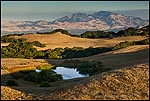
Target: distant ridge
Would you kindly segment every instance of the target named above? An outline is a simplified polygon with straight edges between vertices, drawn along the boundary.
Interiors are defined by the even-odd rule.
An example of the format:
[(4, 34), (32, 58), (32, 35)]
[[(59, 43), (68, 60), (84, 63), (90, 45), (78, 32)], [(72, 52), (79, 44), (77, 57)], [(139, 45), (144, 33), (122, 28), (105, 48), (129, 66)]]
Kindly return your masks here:
[(80, 13), (75, 13), (71, 15), (65, 16), (61, 18), (55, 20), (51, 22), (41, 20), (37, 21), (10, 21), (2, 20), (1, 23), (2, 24), (1, 28), (2, 32), (22, 32), (43, 31), (47, 31), (57, 29), (59, 28), (67, 30), (109, 30), (124, 29), (130, 27), (134, 27), (139, 28), (144, 26), (149, 25), (149, 20), (145, 20), (138, 17), (129, 16), (125, 16), (118, 13), (114, 13), (106, 11), (100, 11), (92, 14)]

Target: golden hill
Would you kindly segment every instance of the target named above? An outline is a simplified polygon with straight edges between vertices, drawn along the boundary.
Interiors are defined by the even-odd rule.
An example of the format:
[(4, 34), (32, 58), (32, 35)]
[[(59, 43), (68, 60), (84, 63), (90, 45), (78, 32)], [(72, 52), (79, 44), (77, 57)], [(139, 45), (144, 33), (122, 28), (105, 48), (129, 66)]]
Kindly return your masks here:
[(113, 71), (107, 72), (97, 75), (84, 79), (77, 84), (77, 85), (73, 87), (67, 88), (63, 90), (52, 93), (51, 92), (48, 96), (38, 99), (51, 100), (75, 100), (148, 100), (149, 98), (149, 65), (145, 64), (142, 64), (138, 65), (121, 69)]
[[(149, 45), (133, 45), (135, 46), (131, 46), (117, 50), (104, 53), (87, 57), (79, 58), (73, 58), (75, 59), (91, 61), (102, 61), (105, 67), (120, 68), (122, 66), (130, 66), (140, 63), (145, 63), (149, 61)], [(30, 67), (34, 67), (40, 65), (44, 65), (50, 63), (56, 65), (54, 64), (58, 64), (62, 62), (67, 59), (29, 59), (13, 58), (2, 58), (1, 61), (1, 65), (4, 65), (8, 67), (8, 68), (19, 67), (26, 67), (26, 66)]]
[[(54, 89), (54, 87), (39, 88), (38, 86), (31, 86), (28, 84), (30, 86), (19, 87), (17, 88), (13, 87), (1, 86), (1, 99), (4, 100), (15, 100), (19, 99), (38, 100), (149, 100), (149, 64), (140, 64), (130, 67), (128, 67), (112, 71), (107, 72), (97, 75), (82, 79), (78, 80), (79, 79), (74, 79), (74, 82), (67, 83), (67, 82), (63, 84), (60, 84), (64, 86), (62, 88), (57, 90), (58, 87)], [(60, 81), (56, 83), (55, 82), (55, 86), (61, 83), (64, 83)], [(23, 92), (26, 90), (26, 92), (34, 92), (34, 94), (29, 93), (27, 94)], [(52, 90), (53, 88), (53, 92), (51, 92)]]
[(75, 58), (78, 59), (91, 61), (95, 60), (93, 61), (102, 61), (102, 63), (103, 63), (105, 67), (114, 68), (114, 69), (123, 67), (127, 66), (131, 66), (142, 63), (148, 63), (149, 61), (149, 45), (134, 45), (136, 46), (131, 46), (117, 50), (104, 53), (92, 56), (81, 58)]
[(19, 38), (26, 38), (28, 42), (38, 41), (42, 43), (42, 44), (46, 44), (46, 47), (44, 48), (35, 47), (39, 50), (42, 50), (58, 48), (59, 47), (63, 48), (67, 47), (71, 48), (75, 46), (80, 47), (86, 48), (90, 46), (97, 47), (104, 47), (113, 46), (119, 43), (119, 42), (128, 41), (136, 41), (145, 39), (148, 37), (142, 36), (134, 36), (122, 37), (110, 39), (92, 39), (84, 38), (72, 37), (68, 35), (63, 34), (59, 32), (56, 32), (58, 33), (48, 35), (40, 34), (27, 34), (20, 36), (12, 36), (10, 37)]
[[(93, 76), (85, 78), (81, 78), (68, 80), (56, 81), (58, 82), (51, 83), (51, 87), (42, 88), (29, 82), (17, 80), (17, 83), (21, 86), (17, 87), (13, 87), (1, 86), (1, 99), (30, 99), (35, 100), (39, 99), (46, 100), (58, 99), (60, 100), (69, 99), (74, 99), (74, 100), (78, 99), (90, 100), (88, 99), (111, 100), (118, 100), (116, 99), (125, 100), (148, 100), (149, 98), (149, 45), (134, 45), (136, 46), (132, 46), (117, 50), (93, 56), (83, 58), (79, 58), (79, 59), (90, 60), (88, 61), (94, 60), (101, 61), (103, 62), (105, 67), (113, 67), (115, 70), (107, 72)], [(31, 66), (38, 64), (40, 65), (49, 63), (56, 64), (60, 63), (64, 61), (64, 59), (45, 59), (47, 60), (41, 59), (23, 59), (3, 58), (5, 59), (1, 59), (2, 65), (4, 64), (10, 68), (16, 67)], [(2, 79), (1, 83), (5, 82), (10, 78), (9, 72), (2, 70), (1, 71), (1, 77)], [(24, 63), (24, 65), (23, 65), (19, 63)]]

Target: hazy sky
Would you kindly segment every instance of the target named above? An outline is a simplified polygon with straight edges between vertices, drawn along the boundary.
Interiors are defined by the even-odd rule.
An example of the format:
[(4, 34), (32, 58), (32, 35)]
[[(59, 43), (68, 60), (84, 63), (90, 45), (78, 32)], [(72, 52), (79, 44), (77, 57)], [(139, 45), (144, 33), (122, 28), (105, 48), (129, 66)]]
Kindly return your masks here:
[(1, 16), (2, 20), (40, 20), (44, 20), (51, 21), (62, 17), (66, 15), (69, 15), (73, 13), (79, 13), (77, 12), (92, 14), (93, 12), (97, 12), (102, 10), (105, 11), (113, 11), (128, 10), (147, 9), (149, 9), (149, 2), (147, 1), (1, 1)]

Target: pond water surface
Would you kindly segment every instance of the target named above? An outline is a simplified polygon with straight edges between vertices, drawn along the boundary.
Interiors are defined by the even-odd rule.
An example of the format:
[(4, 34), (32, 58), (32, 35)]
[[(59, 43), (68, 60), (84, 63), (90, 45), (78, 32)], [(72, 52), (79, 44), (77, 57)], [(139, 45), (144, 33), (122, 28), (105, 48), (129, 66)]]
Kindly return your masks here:
[(76, 78), (87, 77), (90, 75), (83, 75), (78, 73), (80, 72), (76, 70), (78, 69), (64, 67), (56, 67), (56, 69), (54, 70), (57, 74), (61, 74), (64, 80), (69, 79)]

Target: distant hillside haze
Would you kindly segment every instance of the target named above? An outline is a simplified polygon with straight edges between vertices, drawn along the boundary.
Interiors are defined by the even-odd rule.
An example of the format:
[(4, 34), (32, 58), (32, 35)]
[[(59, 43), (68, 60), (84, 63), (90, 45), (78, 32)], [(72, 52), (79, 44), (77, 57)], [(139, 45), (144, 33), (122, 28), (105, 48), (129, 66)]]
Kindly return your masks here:
[(149, 25), (149, 21), (147, 20), (142, 19), (138, 17), (129, 16), (125, 16), (118, 13), (114, 13), (106, 11), (100, 11), (92, 14), (80, 13), (76, 13), (62, 17), (51, 22), (46, 21), (42, 20), (36, 21), (12, 21), (2, 20), (1, 23), (1, 31), (4, 32), (21, 32), (46, 31), (50, 31), (52, 30), (61, 28), (62, 29), (75, 31), (76, 30), (109, 30), (124, 29), (129, 27), (133, 27), (138, 28), (148, 25)]
[(149, 20), (149, 9), (138, 9), (140, 10), (135, 10), (121, 11), (114, 11), (117, 13), (128, 16), (132, 16), (139, 17), (146, 20)]

